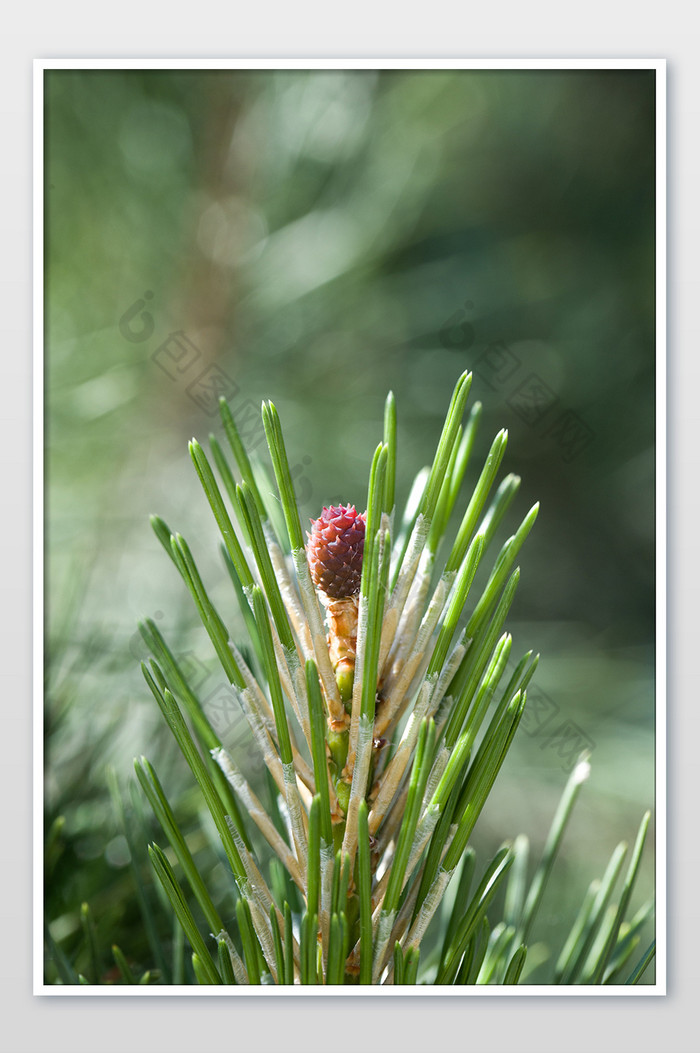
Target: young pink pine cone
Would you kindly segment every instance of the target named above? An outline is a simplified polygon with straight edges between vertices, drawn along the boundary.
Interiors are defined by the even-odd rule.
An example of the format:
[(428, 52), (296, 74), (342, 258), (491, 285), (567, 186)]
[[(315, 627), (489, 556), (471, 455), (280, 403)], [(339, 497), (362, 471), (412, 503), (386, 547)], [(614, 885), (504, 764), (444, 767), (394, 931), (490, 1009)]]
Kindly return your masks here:
[(353, 505), (324, 507), (320, 518), (311, 521), (313, 530), (308, 535), (307, 555), (313, 581), (316, 587), (330, 599), (343, 599), (357, 595), (360, 589), (366, 520), (365, 514), (358, 513)]
[(356, 650), (358, 606), (364, 547), (366, 515), (358, 513), (353, 505), (324, 507), (320, 517), (312, 522), (312, 532), (308, 534), (307, 557), (314, 584), (319, 591), (327, 612), (329, 654), (342, 701), (348, 709), (352, 696)]

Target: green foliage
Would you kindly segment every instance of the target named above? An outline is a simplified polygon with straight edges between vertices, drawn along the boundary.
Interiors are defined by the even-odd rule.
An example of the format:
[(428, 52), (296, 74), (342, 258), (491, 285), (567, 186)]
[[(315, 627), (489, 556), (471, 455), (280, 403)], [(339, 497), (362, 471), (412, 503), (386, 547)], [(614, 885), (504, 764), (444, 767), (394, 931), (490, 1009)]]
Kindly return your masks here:
[[(166, 961), (138, 866), (134, 871), (159, 983), (256, 984), (513, 985), (527, 981), (531, 933), (575, 802), (591, 766), (583, 754), (569, 778), (539, 862), (529, 880), (527, 838), (504, 844), (488, 864), (478, 868), (470, 838), (518, 729), (538, 656), (524, 655), (504, 685), (512, 641), (504, 627), (520, 578), (515, 562), (537, 516), (537, 504), (499, 553), (476, 601), (470, 590), (519, 481), (510, 475), (486, 507), (508, 441), (505, 431), (496, 437), (442, 569), (436, 561), (478, 425), (478, 410), (462, 425), (472, 376), (464, 373), (456, 386), (431, 468), (418, 484), (415, 514), (408, 507), (395, 533), (396, 407), (391, 394), (386, 403), (384, 439), (375, 451), (369, 474), (366, 537), (359, 599), (354, 682), (349, 714), (339, 699), (317, 594), (311, 582), (279, 415), (271, 402), (263, 405), (263, 417), (291, 552), (264, 510), (261, 478), (246, 454), (230, 409), (222, 399), (222, 416), (241, 484), (216, 440), (211, 447), (231, 505), (230, 512), (202, 448), (194, 439), (189, 449), (223, 541), (225, 558), (251, 634), (251, 667), (212, 603), (187, 542), (154, 516), (154, 530), (184, 581), (269, 773), (270, 805), (264, 805), (217, 735), (187, 676), (151, 619), (141, 629), (153, 656), (143, 674), (201, 794), (229, 877), (231, 903), (215, 903), (153, 766), (144, 757), (135, 762), (138, 780), (173, 854), (154, 843), (147, 849), (158, 885), (175, 920), (172, 963)], [(547, 981), (559, 984), (637, 983), (653, 956), (653, 948), (633, 960), (641, 920), (626, 921), (649, 821), (645, 814), (617, 904), (611, 903), (627, 850), (619, 844), (601, 881), (593, 883)], [(100, 953), (89, 906), (81, 914), (87, 958), (80, 975), (48, 937), (62, 983), (100, 982)], [(150, 982), (150, 972), (137, 977), (119, 946), (112, 949), (121, 983)], [(133, 861), (139, 856), (114, 776), (112, 794)], [(191, 949), (191, 973), (183, 969), (183, 936)]]

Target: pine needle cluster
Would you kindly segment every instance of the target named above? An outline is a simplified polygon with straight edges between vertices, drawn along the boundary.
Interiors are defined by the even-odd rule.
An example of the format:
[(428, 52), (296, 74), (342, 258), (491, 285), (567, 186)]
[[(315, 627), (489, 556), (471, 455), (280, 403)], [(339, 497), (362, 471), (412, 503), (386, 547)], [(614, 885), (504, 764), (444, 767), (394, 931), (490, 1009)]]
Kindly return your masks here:
[[(539, 513), (536, 503), (493, 559), (492, 543), (520, 485), (514, 474), (495, 484), (508, 442), (505, 430), (495, 437), (444, 560), (439, 560), (473, 450), (482, 407), (466, 410), (472, 377), (465, 373), (455, 387), (432, 464), (419, 473), (401, 516), (395, 507), (397, 425), (394, 398), (387, 398), (383, 434), (370, 465), (366, 514), (346, 505), (325, 509), (305, 542), (279, 416), (270, 401), (261, 408), (277, 493), (248, 456), (228, 404), (220, 401), (228, 452), (211, 436), (211, 459), (195, 439), (190, 454), (221, 536), (226, 567), (251, 641), (239, 647), (211, 600), (187, 541), (156, 516), (152, 526), (186, 586), (269, 774), (274, 806), (267, 808), (215, 731), (183, 668), (151, 619), (139, 627), (153, 656), (143, 674), (205, 799), (231, 874), (236, 919), (214, 903), (153, 767), (144, 757), (136, 761), (136, 774), (170, 845), (169, 853), (154, 843), (149, 848), (153, 868), (191, 947), (193, 974), (201, 984), (408, 985), (518, 984), (523, 974), (531, 931), (575, 798), (590, 769), (585, 755), (576, 764), (553, 822), (542, 858), (528, 882), (528, 843), (523, 836), (504, 846), (479, 874), (470, 838), (517, 731), (539, 656), (529, 650), (511, 667), (512, 638), (504, 627), (519, 583), (518, 557)], [(629, 964), (651, 906), (625, 920), (649, 821), (646, 814), (632, 852), (618, 904), (610, 905), (627, 847), (619, 845), (602, 880), (593, 884), (550, 976), (553, 983), (636, 983), (654, 954), (652, 946), (633, 969)], [(471, 590), (479, 567), (490, 565), (478, 597)], [(192, 896), (207, 923), (208, 934), (194, 920)], [(431, 955), (420, 961), (426, 933), (432, 926)], [(504, 900), (502, 920), (494, 924), (491, 904)], [(260, 863), (271, 851), (273, 866)]]

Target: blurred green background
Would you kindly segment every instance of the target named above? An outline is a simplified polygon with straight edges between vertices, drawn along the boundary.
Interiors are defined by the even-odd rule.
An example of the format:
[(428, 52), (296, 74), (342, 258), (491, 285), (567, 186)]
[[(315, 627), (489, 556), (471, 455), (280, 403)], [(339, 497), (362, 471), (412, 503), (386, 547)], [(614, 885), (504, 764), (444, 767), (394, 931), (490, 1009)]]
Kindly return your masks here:
[[(145, 652), (135, 631), (138, 618), (150, 616), (192, 669), (203, 697), (214, 701), (222, 680), (179, 578), (149, 528), (147, 515), (155, 511), (189, 540), (217, 605), (237, 633), (244, 634), (218, 552), (214, 525), (187, 453), (187, 439), (220, 432), (214, 401), (227, 394), (252, 446), (264, 457), (259, 402), (271, 397), (280, 411), (304, 517), (341, 498), (365, 507), (368, 466), (378, 440), (386, 391), (396, 392), (399, 417), (398, 504), (403, 503), (416, 471), (431, 460), (454, 381), (466, 367), (474, 370), (473, 396), (485, 407), (475, 455), (464, 485), (464, 503), (496, 430), (507, 426), (511, 438), (502, 471), (521, 474), (522, 487), (501, 534), (503, 541), (537, 499), (541, 515), (521, 557), (522, 579), (509, 622), (516, 659), (530, 647), (542, 653), (529, 713), (475, 833), (480, 866), (503, 840), (524, 831), (539, 852), (574, 755), (585, 745), (592, 751), (592, 775), (582, 794), (535, 933), (556, 957), (590, 879), (600, 875), (618, 839), (633, 839), (642, 812), (654, 802), (654, 370), (655, 292), (654, 75), (653, 71), (47, 71), (46, 76), (46, 613), (47, 635), (46, 826), (62, 816), (47, 855), (47, 913), (55, 940), (80, 958), (79, 903), (90, 900), (102, 945), (118, 942), (132, 960), (152, 965), (137, 911), (128, 849), (117, 829), (105, 779), (110, 764), (125, 789), (135, 754), (146, 753), (195, 833), (202, 825), (200, 804), (137, 667)], [(653, 894), (653, 840), (647, 851), (634, 907)], [(236, 750), (247, 751), (238, 726), (225, 731)], [(145, 811), (144, 838), (158, 835)], [(226, 882), (212, 855), (213, 881)]]

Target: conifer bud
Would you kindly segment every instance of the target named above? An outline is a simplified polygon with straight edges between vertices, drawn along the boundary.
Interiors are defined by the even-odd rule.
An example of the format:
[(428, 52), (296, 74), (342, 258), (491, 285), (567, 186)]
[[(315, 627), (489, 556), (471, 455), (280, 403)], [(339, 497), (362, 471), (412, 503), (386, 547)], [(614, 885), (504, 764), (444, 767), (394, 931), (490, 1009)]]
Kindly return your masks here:
[(365, 532), (365, 514), (358, 513), (353, 505), (324, 507), (321, 516), (315, 520), (311, 520), (312, 530), (308, 537), (307, 555), (313, 581), (317, 588), (330, 599), (343, 599), (357, 595), (360, 589)]
[(327, 612), (329, 654), (342, 700), (348, 710), (352, 696), (356, 649), (358, 609), (364, 547), (366, 516), (350, 505), (324, 507), (320, 518), (311, 521), (312, 531), (308, 535), (307, 556), (312, 578)]

